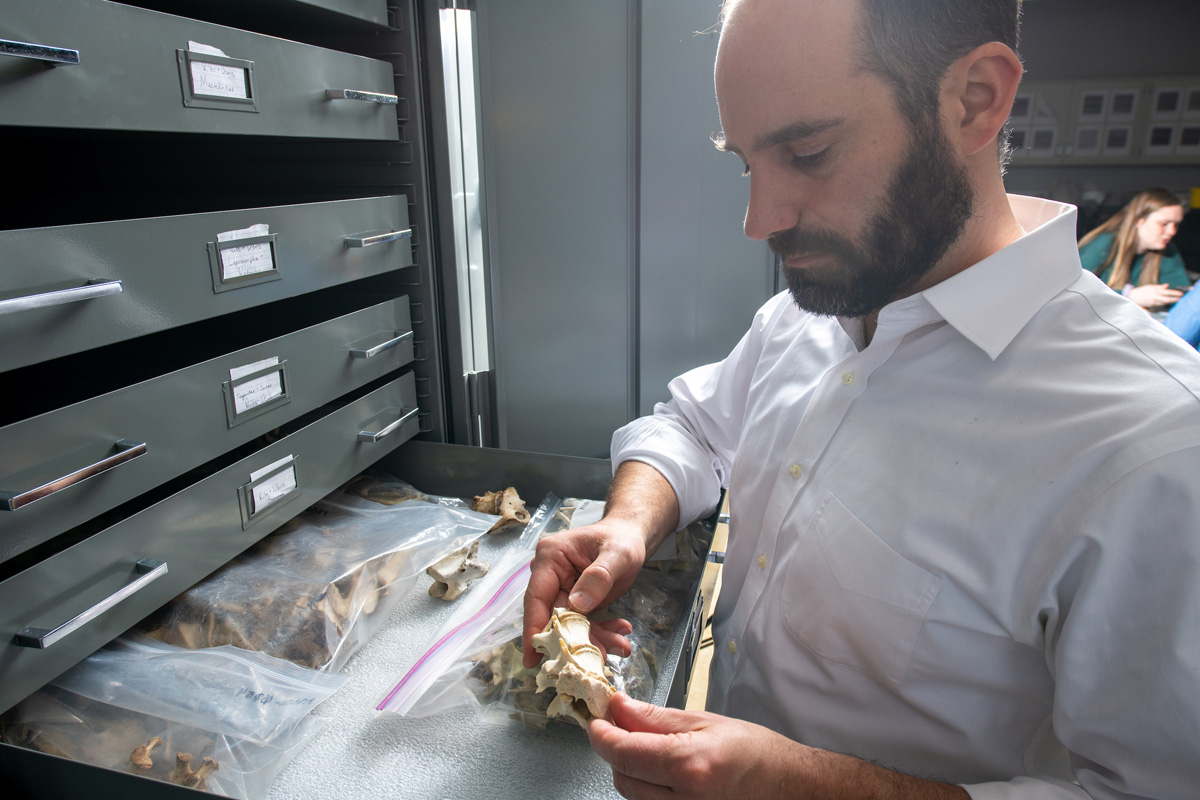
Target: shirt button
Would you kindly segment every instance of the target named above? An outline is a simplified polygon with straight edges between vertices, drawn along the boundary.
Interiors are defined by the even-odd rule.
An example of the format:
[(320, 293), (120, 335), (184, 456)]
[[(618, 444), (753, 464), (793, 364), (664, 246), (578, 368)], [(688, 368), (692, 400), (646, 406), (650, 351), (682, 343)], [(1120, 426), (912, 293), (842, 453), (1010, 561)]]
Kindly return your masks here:
[(759, 556), (757, 560), (758, 565), (761, 569), (765, 569), (767, 564), (767, 558), (765, 554)]
[(736, 644), (734, 640), (730, 640), (727, 644), (727, 650), (731, 655), (736, 654), (737, 649)]
[(850, 385), (854, 383), (855, 377), (853, 371), (847, 371), (842, 374), (841, 379), (844, 385)]
[(797, 479), (801, 477), (803, 471), (801, 466), (798, 464), (793, 464), (789, 469), (789, 473), (792, 477)]

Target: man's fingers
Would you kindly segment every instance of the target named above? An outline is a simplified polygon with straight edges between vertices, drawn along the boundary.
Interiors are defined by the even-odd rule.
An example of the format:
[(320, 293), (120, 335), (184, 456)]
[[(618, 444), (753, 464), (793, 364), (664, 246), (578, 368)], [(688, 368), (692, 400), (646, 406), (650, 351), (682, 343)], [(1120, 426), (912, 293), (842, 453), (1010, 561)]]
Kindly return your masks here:
[(629, 656), (632, 651), (632, 645), (626, 637), (632, 630), (632, 626), (626, 619), (616, 619), (600, 622), (591, 622), (591, 636), (593, 640), (606, 654), (610, 653), (625, 657)]
[(633, 699), (623, 692), (618, 692), (611, 697), (609, 706), (613, 724), (629, 732), (640, 732), (656, 734), (684, 733), (695, 730), (704, 724), (698, 714), (677, 709), (669, 709)]
[(568, 601), (574, 610), (586, 614), (596, 609), (604, 601), (609, 600), (618, 581), (636, 571), (631, 555), (623, 550), (612, 549), (602, 551), (592, 563), (584, 569), (569, 594)]

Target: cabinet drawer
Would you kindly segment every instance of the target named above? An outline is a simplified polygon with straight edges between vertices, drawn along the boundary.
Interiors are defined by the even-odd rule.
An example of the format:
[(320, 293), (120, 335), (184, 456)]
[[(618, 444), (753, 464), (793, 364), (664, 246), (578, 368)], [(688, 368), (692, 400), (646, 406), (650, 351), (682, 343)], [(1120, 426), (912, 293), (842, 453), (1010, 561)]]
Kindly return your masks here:
[[(35, 2), (6, 2), (0, 22), (0, 39), (18, 43), (4, 48), (9, 56), (0, 58), (0, 97), (6, 125), (72, 128), (286, 136), (395, 141), (398, 135), (393, 68), (389, 63), (226, 27), (100, 0), (39, 0)], [(361, 91), (363, 99), (335, 99), (328, 93), (343, 90)], [(25, 51), (21, 44), (42, 46), (28, 57), (13, 54)], [(45, 48), (72, 52), (56, 55)]]
[[(411, 372), (215, 474), (0, 583), (0, 628), (6, 635), (0, 646), (0, 709), (6, 709), (232, 558), (262, 537), (418, 432), (415, 384)], [(11, 635), (29, 628), (52, 631), (75, 619), (83, 621), (44, 648), (20, 646)], [(167, 565), (165, 571), (140, 574), (137, 565), (145, 560)], [(379, 434), (402, 419), (389, 434)], [(129, 588), (142, 580), (135, 592)]]
[(147, 491), (343, 394), (389, 373), (413, 361), (413, 338), (407, 298), (399, 298), (116, 391), (0, 428), (0, 562)]
[[(13, 369), (412, 265), (407, 202), (401, 195), (286, 206), (40, 228), (0, 231), (0, 339), (21, 345), (0, 349), (0, 371)], [(269, 234), (222, 242), (218, 234), (247, 230), (266, 225)], [(367, 232), (379, 238), (363, 240)]]

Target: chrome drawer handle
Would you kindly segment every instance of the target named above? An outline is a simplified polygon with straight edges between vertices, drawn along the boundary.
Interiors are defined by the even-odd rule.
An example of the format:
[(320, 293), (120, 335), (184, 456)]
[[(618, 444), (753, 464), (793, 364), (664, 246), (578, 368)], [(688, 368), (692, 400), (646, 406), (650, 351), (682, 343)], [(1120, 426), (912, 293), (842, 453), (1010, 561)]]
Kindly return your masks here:
[(42, 61), (52, 66), (57, 65), (71, 65), (80, 63), (79, 50), (0, 39), (0, 55), (32, 59)]
[(360, 234), (344, 237), (345, 247), (368, 247), (413, 237), (411, 229), (380, 233)]
[(148, 453), (147, 443), (136, 443), (129, 440), (119, 440), (114, 446), (118, 452), (97, 462), (41, 486), (22, 493), (0, 491), (0, 510), (13, 511), (122, 464)]
[(327, 99), (343, 99), (382, 104), (398, 105), (398, 96), (394, 95), (351, 89), (327, 89), (325, 95)]
[(135, 569), (140, 576), (113, 594), (71, 619), (52, 629), (27, 627), (14, 635), (12, 643), (19, 646), (41, 649), (47, 648), (156, 580), (168, 573), (168, 563), (146, 558), (136, 562)]
[(0, 315), (81, 301), (124, 292), (121, 280), (110, 281), (90, 281), (87, 285), (83, 286), (2, 300), (0, 300)]
[(380, 353), (397, 345), (406, 340), (411, 339), (414, 335), (414, 331), (408, 331), (380, 344), (370, 348), (354, 348), (350, 349), (350, 357), (363, 359), (370, 358)]
[(407, 421), (418, 414), (419, 408), (413, 408), (405, 413), (397, 420), (377, 432), (359, 431), (357, 438), (359, 442), (375, 442), (387, 436), (395, 431)]

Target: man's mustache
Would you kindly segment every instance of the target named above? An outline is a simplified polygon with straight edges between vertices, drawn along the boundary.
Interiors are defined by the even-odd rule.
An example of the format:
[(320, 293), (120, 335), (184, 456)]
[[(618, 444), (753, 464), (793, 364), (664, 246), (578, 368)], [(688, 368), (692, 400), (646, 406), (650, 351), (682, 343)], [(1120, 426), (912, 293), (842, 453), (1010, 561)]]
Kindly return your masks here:
[(768, 237), (768, 246), (777, 255), (783, 258), (794, 258), (817, 254), (830, 254), (853, 258), (855, 249), (851, 242), (840, 236), (826, 231), (805, 229), (798, 226)]

